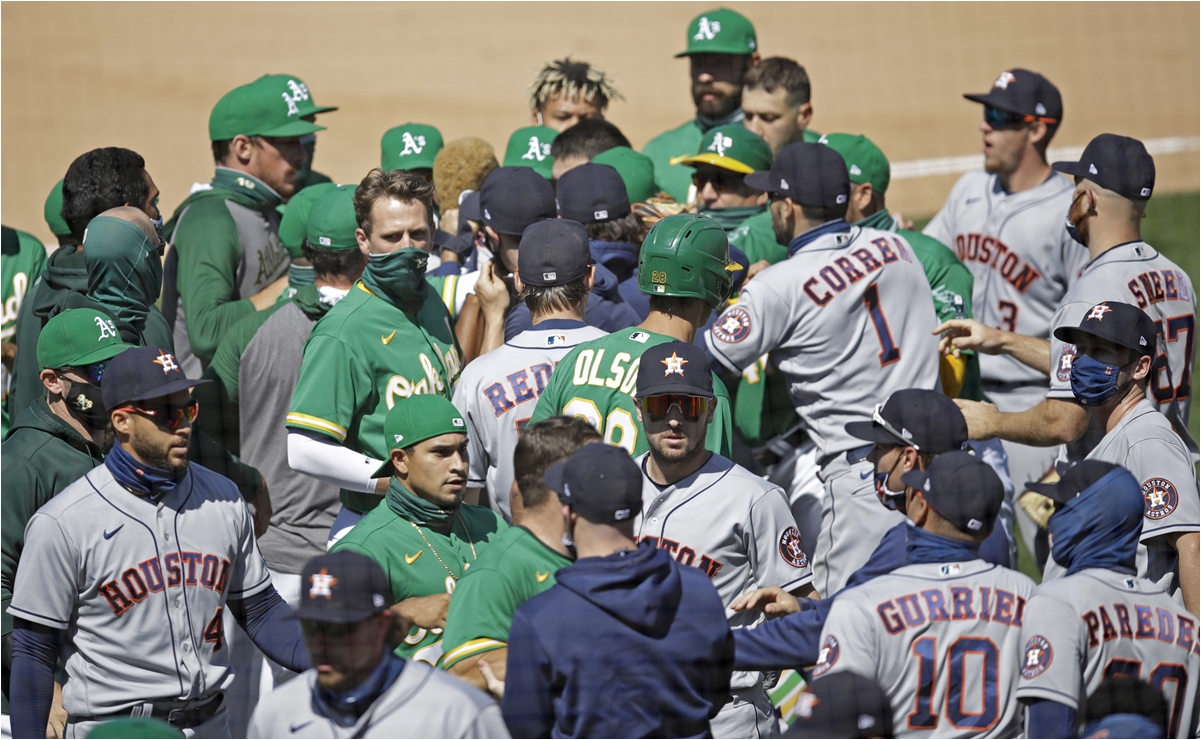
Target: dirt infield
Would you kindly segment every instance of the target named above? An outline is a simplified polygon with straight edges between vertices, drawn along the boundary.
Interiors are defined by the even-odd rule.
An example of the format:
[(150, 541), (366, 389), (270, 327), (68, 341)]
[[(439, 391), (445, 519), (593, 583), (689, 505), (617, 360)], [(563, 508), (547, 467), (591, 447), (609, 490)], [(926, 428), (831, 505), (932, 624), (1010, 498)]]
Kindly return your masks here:
[[(686, 61), (671, 58), (683, 48), (687, 20), (714, 6), (706, 3), (6, 3), (2, 4), (2, 189), (0, 202), (4, 222), (51, 240), (41, 217), (44, 197), (75, 156), (93, 147), (119, 144), (144, 154), (169, 214), (193, 181), (211, 178), (206, 119), (214, 102), (228, 89), (270, 71), (302, 76), (320, 104), (342, 107), (320, 119), (329, 129), (318, 137), (317, 168), (341, 182), (354, 182), (379, 161), (378, 139), (387, 128), (410, 120), (434, 124), (450, 139), (480, 135), (502, 152), (509, 133), (529, 120), (524, 91), (540, 63), (569, 53), (612, 72), (627, 100), (613, 104), (608, 115), (638, 147), (656, 134), (691, 117)], [(1054, 144), (1080, 146), (1106, 130), (1143, 138), (1196, 137), (1199, 126), (1199, 6), (1195, 3), (731, 3), (754, 21), (764, 55), (789, 55), (806, 66), (813, 81), (814, 129), (868, 134), (896, 162), (977, 152), (980, 108), (961, 99), (962, 92), (986, 91), (1001, 69), (1018, 65), (1044, 72), (1062, 90), (1067, 114)], [(889, 194), (889, 206), (911, 214), (931, 213), (941, 205), (955, 175), (899, 180)], [(1198, 152), (1157, 156), (1159, 191), (1198, 189)]]

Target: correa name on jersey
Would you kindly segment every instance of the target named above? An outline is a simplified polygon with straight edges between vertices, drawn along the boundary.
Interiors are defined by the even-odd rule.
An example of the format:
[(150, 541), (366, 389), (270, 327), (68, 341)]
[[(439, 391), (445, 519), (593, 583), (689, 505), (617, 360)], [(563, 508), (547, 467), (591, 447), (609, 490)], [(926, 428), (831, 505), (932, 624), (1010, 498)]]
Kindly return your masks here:
[(860, 248), (849, 252), (862, 266), (862, 271), (847, 257), (843, 256), (820, 268), (816, 276), (810, 277), (803, 282), (802, 287), (806, 295), (817, 305), (823, 307), (831, 301), (834, 293), (839, 293), (846, 289), (848, 282), (852, 284), (886, 265), (902, 260), (909, 262), (913, 261), (909, 251), (903, 243), (895, 237), (891, 239), (880, 237), (869, 242), (878, 250), (879, 260), (868, 248)]

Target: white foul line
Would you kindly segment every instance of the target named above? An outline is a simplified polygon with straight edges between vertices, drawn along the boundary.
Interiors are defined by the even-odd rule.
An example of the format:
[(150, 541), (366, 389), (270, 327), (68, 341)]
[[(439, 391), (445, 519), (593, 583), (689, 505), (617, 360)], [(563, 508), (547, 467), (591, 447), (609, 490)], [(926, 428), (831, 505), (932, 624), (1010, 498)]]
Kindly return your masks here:
[[(894, 163), (891, 168), (891, 180), (897, 180), (952, 174), (960, 174), (982, 168), (983, 154), (971, 155), (925, 159)], [(1151, 156), (1201, 150), (1201, 137), (1170, 137), (1143, 141), (1144, 145)], [(1084, 146), (1053, 148), (1048, 150), (1048, 161), (1078, 160), (1084, 150)]]

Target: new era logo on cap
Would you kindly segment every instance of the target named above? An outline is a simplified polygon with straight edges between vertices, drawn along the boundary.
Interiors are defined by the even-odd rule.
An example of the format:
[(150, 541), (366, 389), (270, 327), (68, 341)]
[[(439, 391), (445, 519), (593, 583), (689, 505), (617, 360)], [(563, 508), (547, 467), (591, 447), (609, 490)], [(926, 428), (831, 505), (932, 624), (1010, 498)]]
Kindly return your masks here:
[(1095, 165), (1090, 163), (1089, 168), (1089, 172), (1092, 174), (1099, 174), (1097, 169)]
[(789, 185), (787, 181), (781, 178), (780, 183), (780, 188), (783, 190), (787, 190), (789, 189)]
[(850, 174), (853, 176), (858, 176), (862, 175), (862, 171), (856, 164), (852, 164), (849, 169)]
[(1151, 193), (1151, 188), (1141, 188), (1140, 192), (1140, 196), (1145, 197), (1150, 197)]
[(404, 436), (404, 435), (400, 434), (396, 434), (392, 436), (394, 436), (394, 442), (399, 443), (403, 440)]
[(1041, 103), (1037, 103), (1035, 109), (1037, 115), (1042, 116), (1046, 116), (1046, 107)]
[(836, 204), (844, 204), (847, 200), (847, 196), (844, 194), (839, 194), (836, 198)]

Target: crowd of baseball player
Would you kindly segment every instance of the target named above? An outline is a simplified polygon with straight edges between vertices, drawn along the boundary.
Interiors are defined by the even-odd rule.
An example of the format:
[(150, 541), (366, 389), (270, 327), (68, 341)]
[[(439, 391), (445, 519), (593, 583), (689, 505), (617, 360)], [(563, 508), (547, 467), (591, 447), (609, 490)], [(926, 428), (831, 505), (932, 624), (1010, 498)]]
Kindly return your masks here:
[[(696, 117), (636, 151), (605, 113), (622, 95), (605, 71), (570, 58), (545, 64), (530, 88), (531, 125), (513, 133), (502, 159), (480, 138), (445, 141), (435, 126), (407, 122), (382, 134), (380, 168), (340, 186), (314, 169), (315, 134), (338, 120), (297, 76), (268, 74), (221, 96), (208, 120), (215, 171), (168, 214), (144, 158), (115, 146), (81, 153), (47, 199), (44, 218), (60, 243), (50, 257), (32, 235), (3, 228), (3, 733), (15, 737), (1079, 737), (1198, 737), (1198, 448), (1188, 429), (1198, 303), (1190, 276), (1139, 236), (1156, 181), (1153, 159), (1137, 139), (1099, 132), (1076, 161), (1049, 163), (1045, 154), (1065, 113), (1059, 90), (1039, 73), (1012, 67), (969, 101), (982, 107), (983, 170), (963, 175), (923, 232), (886, 208), (890, 161), (866, 135), (813, 132), (809, 76), (794, 59), (761, 55), (750, 20), (720, 8), (693, 19), (685, 39)], [(799, 671), (806, 688), (774, 703), (768, 691)], [(1016, 568), (1019, 556), (1044, 572), (1039, 586)]]

